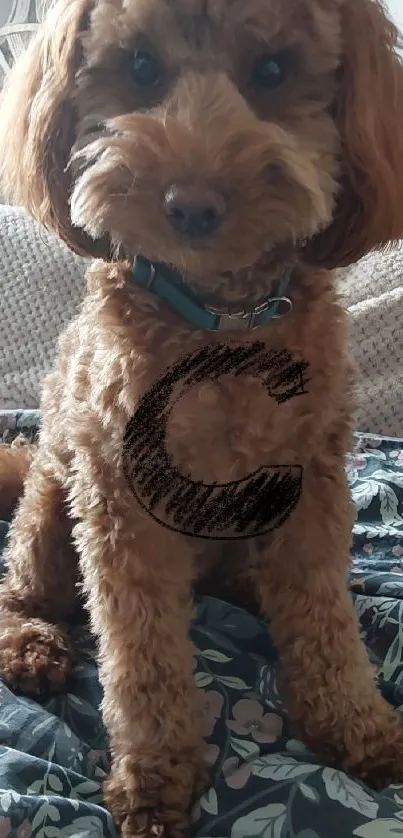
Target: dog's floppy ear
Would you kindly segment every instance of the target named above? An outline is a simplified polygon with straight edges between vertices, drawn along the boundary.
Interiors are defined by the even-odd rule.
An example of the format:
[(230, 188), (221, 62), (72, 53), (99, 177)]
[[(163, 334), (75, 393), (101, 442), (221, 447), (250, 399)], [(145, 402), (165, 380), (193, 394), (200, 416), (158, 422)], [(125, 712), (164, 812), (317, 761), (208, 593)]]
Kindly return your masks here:
[(34, 218), (61, 237), (74, 252), (87, 256), (103, 256), (106, 250), (105, 242), (94, 242), (81, 231), (73, 228), (70, 221), (69, 202), (71, 183), (67, 165), (75, 137), (75, 114), (73, 100), (74, 79), (82, 56), (80, 33), (86, 28), (90, 7), (90, 0), (58, 0), (25, 53), (9, 74), (1, 97), (0, 108), (0, 173), (1, 191), (5, 197), (25, 207)]
[(351, 264), (372, 249), (383, 246), (403, 236), (403, 62), (398, 52), (400, 37), (396, 28), (387, 17), (380, 0), (338, 0), (342, 17), (342, 35), (344, 43), (344, 57), (340, 72), (339, 89), (334, 107), (335, 119), (342, 138), (341, 188), (332, 223), (329, 228), (309, 242), (305, 249), (305, 256), (312, 263), (331, 268)]

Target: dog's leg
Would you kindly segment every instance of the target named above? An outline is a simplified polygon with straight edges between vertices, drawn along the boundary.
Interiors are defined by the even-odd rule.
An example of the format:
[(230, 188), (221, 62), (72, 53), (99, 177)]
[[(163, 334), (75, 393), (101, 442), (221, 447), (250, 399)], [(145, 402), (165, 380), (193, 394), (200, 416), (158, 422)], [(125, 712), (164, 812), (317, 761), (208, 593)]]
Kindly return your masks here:
[(263, 610), (270, 622), (270, 631), (279, 652), (290, 719), (306, 743), (326, 759), (353, 773), (374, 787), (381, 787), (393, 781), (403, 781), (403, 725), (399, 715), (384, 700), (375, 685), (373, 670), (359, 635), (359, 629), (347, 583), (351, 513), (349, 509), (349, 495), (344, 472), (332, 475), (317, 462), (314, 472), (307, 476), (299, 506), (289, 521), (275, 534), (271, 550), (258, 569), (255, 579)]
[(61, 490), (40, 450), (35, 457), (26, 481), (24, 494), (11, 527), (9, 542), (5, 554), (5, 574), (0, 586), (0, 671), (13, 688), (32, 695), (62, 690), (71, 667), (72, 651), (66, 631), (62, 624), (71, 617), (75, 609), (75, 592), (77, 561), (70, 537), (71, 526), (65, 513)]
[(193, 677), (193, 648), (188, 636), (191, 613), (192, 556), (186, 542), (160, 525), (155, 525), (149, 516), (137, 507), (132, 495), (115, 483), (113, 493), (107, 479), (100, 493), (106, 500), (93, 508), (87, 519), (75, 527), (76, 542), (81, 557), (83, 578), (94, 631), (99, 639), (100, 677), (104, 692), (103, 716), (109, 735), (113, 760), (110, 777), (105, 786), (106, 800), (124, 838), (149, 838), (163, 835), (172, 838), (183, 838), (187, 833), (190, 805), (202, 763), (197, 714), (197, 692)]

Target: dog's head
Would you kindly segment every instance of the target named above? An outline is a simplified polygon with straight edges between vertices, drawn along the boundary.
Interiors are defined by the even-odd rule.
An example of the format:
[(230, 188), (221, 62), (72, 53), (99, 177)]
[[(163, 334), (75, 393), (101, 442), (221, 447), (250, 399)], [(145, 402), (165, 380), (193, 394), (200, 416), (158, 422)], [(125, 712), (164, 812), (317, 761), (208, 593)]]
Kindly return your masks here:
[(308, 262), (329, 266), (348, 264), (369, 250), (403, 235), (403, 69), (396, 50), (397, 32), (375, 0), (143, 0), (58, 0), (39, 34), (7, 82), (0, 117), (0, 141), (4, 185), (38, 219), (61, 236), (76, 252), (106, 256), (118, 248), (172, 264), (196, 277), (221, 274), (251, 267), (277, 247), (300, 249)]

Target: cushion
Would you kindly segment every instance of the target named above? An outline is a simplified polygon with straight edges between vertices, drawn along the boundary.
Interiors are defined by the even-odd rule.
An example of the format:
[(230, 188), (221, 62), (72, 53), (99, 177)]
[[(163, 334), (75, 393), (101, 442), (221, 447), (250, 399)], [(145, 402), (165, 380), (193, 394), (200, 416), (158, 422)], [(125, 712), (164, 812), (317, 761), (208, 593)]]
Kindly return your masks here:
[(74, 315), (85, 291), (84, 277), (86, 262), (73, 254), (57, 239), (33, 221), (19, 208), (0, 205), (0, 408), (13, 408), (22, 404), (30, 409), (38, 406), (43, 378), (54, 357), (57, 336)]
[(373, 252), (349, 269), (339, 273), (341, 290), (350, 314), (350, 350), (357, 369), (357, 396), (358, 408), (356, 420), (358, 428), (364, 431), (395, 436), (403, 436), (403, 374), (402, 370), (403, 350), (403, 249), (398, 245), (383, 253)]

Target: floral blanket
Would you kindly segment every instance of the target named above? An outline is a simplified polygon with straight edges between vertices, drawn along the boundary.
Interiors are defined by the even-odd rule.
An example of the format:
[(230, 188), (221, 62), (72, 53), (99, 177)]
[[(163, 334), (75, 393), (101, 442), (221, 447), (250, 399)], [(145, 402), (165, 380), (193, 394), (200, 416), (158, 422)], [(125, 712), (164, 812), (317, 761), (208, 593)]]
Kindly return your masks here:
[[(289, 738), (286, 712), (276, 687), (276, 656), (264, 623), (229, 605), (211, 598), (200, 598), (191, 632), (195, 647), (195, 680), (204, 693), (203, 732), (206, 743), (206, 758), (211, 770), (211, 787), (193, 811), (192, 836), (233, 838), (387, 838), (403, 835), (403, 785), (375, 793), (350, 777), (323, 764), (298, 741)], [(92, 640), (83, 630), (76, 636), (79, 658), (67, 694), (40, 704), (12, 694), (5, 684), (0, 685), (0, 838), (63, 838), (111, 838), (116, 835), (112, 821), (102, 803), (101, 784), (109, 765), (107, 743), (98, 708), (101, 696)], [(387, 700), (403, 710), (403, 441), (357, 436), (357, 446), (348, 463), (349, 480), (358, 511), (351, 568), (351, 588), (368, 651), (379, 672), (379, 684)], [(10, 440), (20, 432), (33, 436), (38, 415), (21, 412), (0, 416), (0, 438)]]

